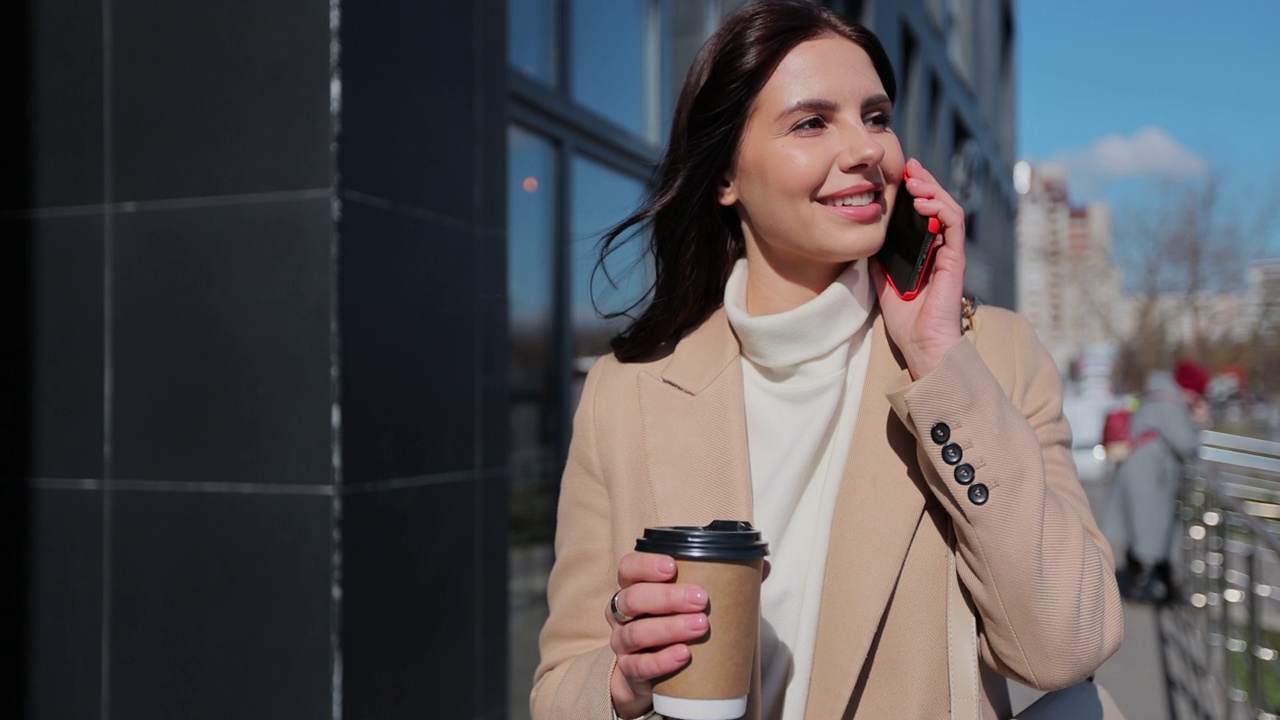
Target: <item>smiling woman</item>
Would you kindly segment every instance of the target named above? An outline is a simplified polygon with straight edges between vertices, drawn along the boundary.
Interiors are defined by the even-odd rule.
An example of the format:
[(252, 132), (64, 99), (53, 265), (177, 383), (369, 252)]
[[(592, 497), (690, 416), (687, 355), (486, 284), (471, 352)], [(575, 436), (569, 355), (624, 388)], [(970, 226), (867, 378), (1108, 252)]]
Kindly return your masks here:
[(734, 208), (740, 220), (748, 259), (757, 258), (748, 277), (746, 303), (752, 315), (782, 312), (815, 297), (835, 280), (849, 262), (872, 255), (884, 241), (889, 210), (902, 177), (904, 161), (901, 147), (890, 127), (891, 102), (867, 52), (843, 37), (827, 36), (801, 43), (784, 57), (754, 101), (733, 166), (727, 172), (718, 194), (720, 204)]
[[(697, 55), (682, 91), (655, 187), (641, 208), (606, 235), (602, 258), (645, 241), (655, 277), (649, 303), (587, 374), (559, 500), (555, 553), (531, 706), (534, 718), (639, 718), (663, 709), (653, 684), (695, 662), (707, 632), (730, 627), (707, 588), (681, 576), (672, 556), (632, 551), (647, 526), (704, 526), (723, 518), (752, 521), (769, 544), (771, 565), (761, 589), (755, 677), (741, 707), (709, 718), (945, 717), (1010, 717), (1005, 676), (1044, 690), (1066, 687), (1089, 676), (1121, 642), (1122, 617), (1110, 550), (1094, 522), (1073, 465), (1059, 377), (1028, 323), (1012, 313), (987, 307), (962, 315), (965, 256), (965, 212), (920, 161), (905, 158), (892, 124), (896, 87), (890, 64), (876, 36), (828, 10), (803, 2), (762, 1), (732, 13)], [(902, 241), (888, 221), (894, 206), (909, 199), (910, 211), (941, 226), (923, 288), (908, 301), (893, 291), (874, 256), (884, 244)]]

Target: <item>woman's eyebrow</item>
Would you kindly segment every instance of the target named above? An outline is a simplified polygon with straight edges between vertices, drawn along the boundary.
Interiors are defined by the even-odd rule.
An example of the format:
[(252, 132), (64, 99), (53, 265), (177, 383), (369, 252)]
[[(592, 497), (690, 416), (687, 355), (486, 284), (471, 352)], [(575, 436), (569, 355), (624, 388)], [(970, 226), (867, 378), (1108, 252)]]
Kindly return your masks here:
[(838, 104), (828, 99), (820, 98), (809, 98), (800, 100), (788, 106), (778, 115), (778, 119), (784, 118), (794, 113), (800, 112), (813, 113), (833, 113), (838, 110)]
[[(839, 107), (837, 103), (831, 100), (823, 98), (808, 98), (797, 101), (788, 106), (778, 115), (778, 119), (782, 119), (794, 113), (802, 112), (809, 113), (828, 114), (836, 112)], [(863, 101), (862, 106), (863, 111), (874, 107), (893, 104), (888, 94), (880, 93), (868, 97)]]
[(868, 97), (863, 103), (863, 111), (873, 107), (885, 105), (892, 105), (892, 101), (887, 94), (882, 93)]

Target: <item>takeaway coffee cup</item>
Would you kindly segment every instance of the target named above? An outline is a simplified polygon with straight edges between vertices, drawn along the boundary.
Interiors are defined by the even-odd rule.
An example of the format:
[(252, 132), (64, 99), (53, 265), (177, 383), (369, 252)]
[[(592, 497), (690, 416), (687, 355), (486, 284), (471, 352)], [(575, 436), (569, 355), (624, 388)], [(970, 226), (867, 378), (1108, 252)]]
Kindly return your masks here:
[(752, 673), (752, 661), (759, 629), (759, 609), (763, 559), (768, 553), (767, 543), (762, 540), (760, 532), (744, 521), (717, 520), (704, 527), (684, 526), (647, 528), (634, 547), (639, 552), (666, 554), (674, 558), (677, 566), (677, 582), (695, 584), (704, 588), (708, 595), (709, 633), (689, 643), (692, 659), (680, 670), (657, 681), (654, 686), (653, 702), (655, 711), (662, 716), (684, 720), (736, 720), (745, 714)]

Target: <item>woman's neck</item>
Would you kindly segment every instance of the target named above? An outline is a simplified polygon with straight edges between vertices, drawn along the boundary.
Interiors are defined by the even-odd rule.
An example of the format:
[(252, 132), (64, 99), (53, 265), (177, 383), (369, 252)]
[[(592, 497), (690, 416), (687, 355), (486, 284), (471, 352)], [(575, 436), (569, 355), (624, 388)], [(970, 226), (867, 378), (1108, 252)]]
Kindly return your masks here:
[(755, 248), (747, 247), (747, 260), (750, 271), (747, 276), (746, 299), (746, 312), (752, 316), (764, 316), (788, 311), (807, 303), (821, 293), (837, 279), (849, 263), (838, 263), (826, 264), (813, 261), (779, 257), (778, 253), (759, 252)]

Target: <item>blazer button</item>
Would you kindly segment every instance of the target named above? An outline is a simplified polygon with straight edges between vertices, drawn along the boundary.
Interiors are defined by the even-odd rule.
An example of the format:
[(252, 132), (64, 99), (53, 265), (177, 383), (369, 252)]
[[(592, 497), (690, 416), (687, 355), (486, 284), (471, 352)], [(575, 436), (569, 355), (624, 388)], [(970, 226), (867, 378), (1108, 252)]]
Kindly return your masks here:
[(973, 466), (967, 463), (963, 463), (955, 467), (954, 472), (954, 477), (957, 483), (961, 485), (969, 485), (975, 479), (975, 472)]
[(962, 458), (962, 451), (958, 444), (953, 443), (945, 445), (942, 449), (942, 459), (949, 465), (956, 465)]
[(975, 483), (969, 487), (968, 494), (970, 501), (976, 505), (983, 505), (989, 498), (989, 492), (987, 486), (982, 483)]
[(934, 443), (940, 445), (947, 443), (950, 438), (950, 429), (947, 424), (940, 422), (933, 425), (931, 429), (931, 437)]

